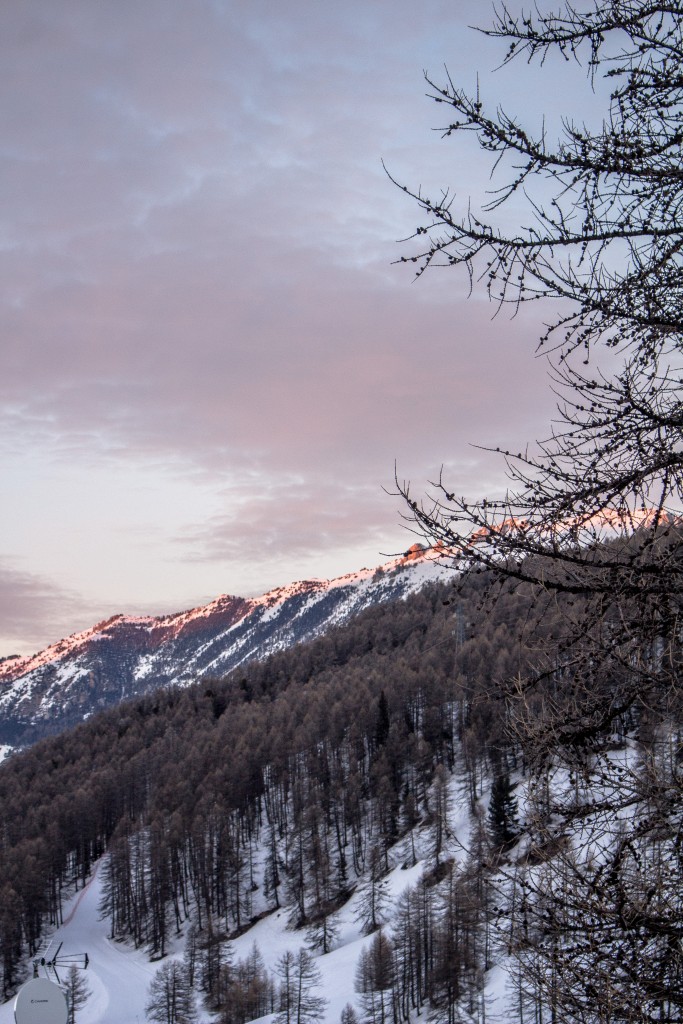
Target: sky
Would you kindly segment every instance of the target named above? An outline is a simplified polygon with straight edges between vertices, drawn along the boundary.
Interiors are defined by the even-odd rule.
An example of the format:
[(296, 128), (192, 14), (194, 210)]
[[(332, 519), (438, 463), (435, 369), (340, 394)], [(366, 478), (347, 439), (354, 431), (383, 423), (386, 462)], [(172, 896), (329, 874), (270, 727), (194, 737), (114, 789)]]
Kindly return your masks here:
[(561, 103), (571, 80), (551, 68), (552, 89), (537, 68), (498, 68), (505, 47), (467, 28), (489, 22), (486, 0), (349, 0), (342, 4), (306, 0), (21, 0), (1, 7), (0, 23), (0, 655), (31, 652), (117, 612), (160, 614), (199, 605), (223, 593), (254, 595), (295, 579), (336, 576), (383, 561), (414, 543), (392, 490), (395, 470), (419, 495), (443, 465), (454, 490), (476, 497), (504, 486), (501, 463), (475, 445), (517, 444), (546, 434), (553, 407), (544, 361), (534, 356), (541, 318), (497, 316), (486, 298), (449, 270), (414, 278), (414, 266), (395, 262), (414, 250), (400, 242), (421, 223), (419, 212), (383, 170), (412, 187), (453, 187), (458, 204), (478, 203), (492, 184), (472, 140), (443, 140), (443, 109), (429, 100), (423, 72), (450, 77), (495, 103), (502, 96), (510, 113)]

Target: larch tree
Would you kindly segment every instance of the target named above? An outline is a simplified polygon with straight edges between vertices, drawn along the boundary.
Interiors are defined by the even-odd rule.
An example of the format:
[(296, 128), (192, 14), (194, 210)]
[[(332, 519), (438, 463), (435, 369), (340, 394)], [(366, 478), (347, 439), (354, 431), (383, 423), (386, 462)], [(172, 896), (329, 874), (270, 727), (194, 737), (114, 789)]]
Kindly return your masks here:
[[(443, 134), (448, 138), (473, 132), (505, 177), (484, 211), (457, 213), (454, 198), (446, 189), (437, 200), (406, 188), (427, 218), (414, 237), (419, 274), (438, 264), (462, 270), (504, 308), (540, 300), (560, 310), (540, 338), (559, 397), (558, 417), (549, 437), (524, 452), (503, 451), (511, 484), (503, 497), (468, 500), (447, 480), (438, 479), (430, 497), (415, 501), (407, 484), (401, 486), (413, 524), (469, 568), (584, 600), (572, 638), (580, 636), (584, 663), (602, 650), (601, 664), (637, 666), (622, 683), (621, 707), (637, 702), (644, 686), (661, 700), (670, 694), (682, 577), (683, 407), (680, 396), (683, 293), (683, 167), (681, 162), (683, 81), (683, 5), (649, 0), (596, 0), (583, 11), (565, 3), (559, 12), (516, 16), (503, 4), (487, 34), (507, 41), (507, 61), (547, 62), (554, 51), (585, 66), (593, 82), (604, 76), (611, 88), (602, 124), (591, 130), (567, 112), (559, 139), (550, 139), (542, 126), (535, 132), (500, 108), (490, 114), (478, 95), (470, 96), (447, 79), (440, 85), (428, 78), (434, 100), (448, 112)], [(566, 739), (571, 742), (571, 729), (602, 728), (608, 719), (598, 678), (578, 696), (589, 706), (593, 723), (565, 721)], [(607, 367), (593, 364), (601, 347), (611, 353)], [(520, 222), (510, 229), (511, 214)]]
[(380, 928), (369, 946), (361, 952), (357, 964), (355, 986), (360, 995), (365, 1021), (369, 1024), (383, 1024), (395, 1018), (395, 968), (393, 943)]
[(389, 895), (387, 889), (387, 882), (384, 872), (384, 857), (380, 846), (376, 844), (371, 847), (368, 857), (368, 871), (366, 876), (359, 882), (355, 915), (355, 920), (360, 924), (364, 934), (370, 934), (378, 929), (382, 924), (386, 923), (388, 912)]
[[(593, 125), (568, 108), (555, 135), (540, 112), (536, 127), (458, 87), (447, 74), (442, 82), (427, 77), (431, 95), (443, 113), (443, 136), (450, 141), (468, 132), (490, 156), (497, 181), (488, 206), (461, 206), (449, 188), (434, 197), (400, 184), (423, 214), (406, 260), (422, 274), (439, 265), (462, 273), (503, 311), (532, 302), (551, 312), (539, 341), (558, 400), (557, 417), (547, 436), (523, 451), (499, 450), (510, 480), (505, 494), (470, 499), (442, 475), (422, 500), (398, 479), (410, 524), (458, 562), (466, 577), (483, 572), (505, 595), (513, 591), (528, 598), (537, 623), (553, 615), (562, 623), (555, 636), (538, 642), (535, 664), (516, 674), (507, 687), (510, 739), (521, 746), (531, 775), (527, 819), (534, 857), (547, 864), (542, 872), (528, 872), (520, 884), (523, 923), (514, 940), (530, 989), (543, 995), (554, 1021), (669, 1021), (683, 1015), (683, 908), (675, 894), (683, 889), (683, 864), (673, 851), (681, 836), (682, 780), (679, 759), (664, 756), (681, 717), (681, 598), (683, 594), (683, 158), (683, 3), (679, 0), (585, 0), (584, 5), (539, 3), (527, 14), (500, 3), (485, 34), (504, 43), (503, 63), (536, 64), (550, 76), (553, 56), (564, 58), (592, 83), (604, 113)], [(629, 735), (638, 739), (648, 771), (636, 771), (627, 751), (619, 758), (609, 749)]]
[(354, 1007), (349, 1003), (347, 1003), (341, 1012), (340, 1019), (340, 1024), (359, 1024), (358, 1016)]
[(196, 1018), (192, 990), (189, 984), (186, 970), (183, 965), (175, 961), (168, 961), (158, 969), (152, 980), (149, 991), (149, 998), (145, 1010), (148, 1019), (158, 1024), (192, 1024)]
[(88, 986), (84, 976), (76, 965), (72, 964), (69, 969), (65, 984), (67, 998), (68, 1014), (68, 1024), (76, 1024), (78, 1011), (84, 1007), (88, 999), (92, 993)]
[(302, 947), (297, 954), (287, 950), (277, 961), (275, 971), (280, 980), (279, 1009), (275, 1017), (275, 1024), (311, 1024), (321, 1018), (327, 1001), (315, 992), (321, 981), (321, 976), (313, 957)]

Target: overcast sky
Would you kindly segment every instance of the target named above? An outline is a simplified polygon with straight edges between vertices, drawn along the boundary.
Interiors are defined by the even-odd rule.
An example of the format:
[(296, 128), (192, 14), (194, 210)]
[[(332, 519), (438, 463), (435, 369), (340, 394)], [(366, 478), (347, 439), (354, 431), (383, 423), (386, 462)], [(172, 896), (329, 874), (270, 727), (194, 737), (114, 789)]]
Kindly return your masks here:
[(16, 0), (0, 13), (0, 374), (2, 525), (0, 544), (0, 654), (28, 653), (115, 612), (162, 612), (190, 607), (225, 592), (248, 595), (306, 576), (334, 576), (381, 561), (414, 541), (401, 525), (401, 504), (390, 495), (395, 464), (418, 492), (443, 464), (455, 490), (474, 496), (502, 486), (501, 466), (471, 445), (521, 442), (544, 434), (552, 407), (543, 362), (533, 357), (539, 326), (531, 317), (498, 319), (482, 294), (467, 298), (466, 282), (447, 270), (413, 281), (413, 267), (392, 262), (409, 252), (397, 242), (420, 224), (419, 213), (385, 175), (382, 163), (409, 185), (452, 186), (463, 206), (491, 186), (473, 147), (440, 139), (444, 110), (427, 99), (423, 68), (474, 89), (478, 70), (483, 96), (525, 111), (540, 97), (561, 102), (533, 68), (495, 71), (504, 50), (466, 27), (489, 20), (487, 0), (278, 0)]

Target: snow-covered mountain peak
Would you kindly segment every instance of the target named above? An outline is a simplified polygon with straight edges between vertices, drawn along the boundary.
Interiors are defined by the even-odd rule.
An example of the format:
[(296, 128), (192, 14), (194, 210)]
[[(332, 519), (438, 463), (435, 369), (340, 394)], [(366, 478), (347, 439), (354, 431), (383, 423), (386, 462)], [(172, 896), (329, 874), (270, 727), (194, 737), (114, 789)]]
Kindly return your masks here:
[(43, 650), (33, 655), (21, 656), (16, 656), (0, 662), (0, 683), (32, 671), (44, 665), (61, 660), (67, 657), (84, 644), (97, 640), (109, 626), (122, 619), (123, 615), (115, 615), (87, 629), (71, 635), (52, 644)]
[(163, 616), (117, 614), (59, 641), (34, 655), (0, 661), (0, 743), (25, 743), (78, 722), (99, 709), (160, 686), (185, 685), (199, 678), (222, 675), (237, 666), (311, 639), (367, 607), (383, 601), (399, 599), (446, 575), (440, 560), (441, 551), (415, 544), (404, 554), (374, 568), (366, 568), (332, 579), (309, 578), (278, 587), (251, 599), (223, 594), (204, 605)]

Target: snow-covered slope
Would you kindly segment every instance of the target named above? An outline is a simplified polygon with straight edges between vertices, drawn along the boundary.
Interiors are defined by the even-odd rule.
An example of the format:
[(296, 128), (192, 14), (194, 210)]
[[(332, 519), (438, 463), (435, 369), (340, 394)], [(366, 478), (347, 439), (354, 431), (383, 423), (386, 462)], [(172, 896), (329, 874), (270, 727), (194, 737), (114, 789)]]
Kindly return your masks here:
[[(90, 959), (88, 969), (82, 975), (90, 994), (76, 1018), (78, 1024), (144, 1024), (150, 984), (161, 963), (150, 961), (148, 951), (109, 939), (109, 921), (101, 919), (98, 908), (102, 895), (102, 865), (100, 861), (85, 887), (64, 908), (64, 924), (46, 941), (46, 948), (53, 953), (59, 945), (65, 958), (86, 953)], [(321, 976), (321, 983), (315, 992), (326, 1000), (320, 1024), (338, 1024), (343, 1008), (351, 1003), (362, 1020), (359, 996), (354, 985), (359, 956), (372, 943), (373, 936), (365, 936), (357, 919), (359, 895), (357, 891), (336, 915), (339, 930), (331, 951), (314, 959)], [(230, 944), (235, 959), (244, 959), (256, 943), (269, 974), (274, 975), (277, 960), (288, 950), (296, 954), (307, 942), (306, 932), (288, 928), (289, 908), (285, 906), (263, 917)], [(390, 871), (385, 882), (388, 899), (386, 918), (388, 925), (400, 895), (409, 887), (416, 886), (428, 863), (420, 858), (414, 866), (406, 867), (412, 838), (408, 836), (390, 851)], [(510, 1018), (506, 971), (502, 962), (489, 971), (485, 979), (487, 1018), (492, 1024), (501, 1024)], [(453, 777), (451, 781), (453, 796), (451, 853), (460, 861), (464, 856), (464, 845), (470, 825), (469, 795)], [(0, 1024), (14, 1024), (13, 999), (0, 1005)], [(184, 931), (175, 940), (169, 958), (181, 960), (187, 936)], [(412, 839), (419, 855), (428, 844), (423, 828), (417, 827)], [(207, 1021), (215, 1019), (199, 1005), (198, 1021)], [(40, 967), (41, 975), (56, 981), (52, 973)], [(260, 1019), (271, 1023), (273, 1015)]]
[(224, 595), (201, 607), (162, 617), (138, 617), (118, 615), (56, 643), (34, 656), (0, 661), (0, 743), (25, 744), (73, 725), (99, 710), (123, 699), (166, 685), (184, 685), (200, 678), (221, 675), (235, 667), (323, 634), (329, 627), (376, 603), (405, 597), (433, 580), (444, 580), (452, 571), (435, 551), (416, 544), (406, 554), (375, 569), (365, 569), (331, 580), (313, 579), (296, 582), (251, 599)]

